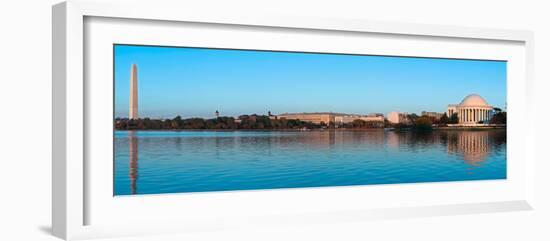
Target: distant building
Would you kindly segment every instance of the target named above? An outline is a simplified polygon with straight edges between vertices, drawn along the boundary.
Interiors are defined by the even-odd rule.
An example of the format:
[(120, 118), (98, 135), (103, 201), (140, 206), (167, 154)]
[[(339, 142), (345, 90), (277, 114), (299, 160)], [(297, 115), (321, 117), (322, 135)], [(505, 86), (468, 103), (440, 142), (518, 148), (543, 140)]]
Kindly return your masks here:
[(215, 116), (217, 119), (220, 115), (219, 111), (217, 109), (215, 112)]
[(385, 116), (381, 113), (370, 113), (365, 116), (372, 117), (383, 117)]
[(274, 120), (278, 119), (277, 118), (277, 116), (272, 114), (272, 112), (270, 111), (268, 111), (268, 115), (269, 119)]
[(435, 120), (439, 120), (444, 114), (445, 113), (432, 112), (422, 111), (421, 114), (423, 116), (431, 117), (437, 119)]
[(355, 120), (362, 120), (368, 122), (384, 122), (384, 116), (382, 115), (377, 115), (373, 114), (371, 115), (346, 115), (336, 116), (335, 119), (335, 124), (337, 125), (341, 125), (353, 122)]
[(323, 123), (328, 124), (332, 122), (334, 123), (336, 114), (335, 113), (325, 112), (319, 112), (315, 113), (286, 113), (278, 115), (277, 114), (278, 119), (294, 119), (319, 124)]
[(277, 116), (278, 119), (298, 119), (302, 121), (311, 122), (317, 124), (325, 123), (326, 124), (334, 123), (336, 125), (340, 125), (353, 122), (355, 120), (363, 120), (369, 122), (383, 122), (385, 117), (381, 114), (377, 113), (365, 115), (347, 114), (343, 113), (321, 112), (315, 112), (313, 113), (286, 113), (278, 115)]
[(396, 111), (388, 113), (387, 118), (390, 123), (397, 124), (409, 123), (408, 113), (404, 112), (394, 112)]

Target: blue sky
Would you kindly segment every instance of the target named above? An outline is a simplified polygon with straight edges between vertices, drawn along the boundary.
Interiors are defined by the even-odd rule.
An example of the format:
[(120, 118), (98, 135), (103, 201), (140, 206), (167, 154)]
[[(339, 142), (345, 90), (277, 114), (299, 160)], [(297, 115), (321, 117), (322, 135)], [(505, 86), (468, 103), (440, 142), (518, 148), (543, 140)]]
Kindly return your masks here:
[(413, 112), (430, 111), (445, 112), (448, 104), (457, 104), (469, 93), (481, 94), (492, 106), (504, 108), (506, 99), (506, 62), (494, 61), (463, 60), (331, 54), (300, 53), (192, 48), (115, 45), (115, 117), (128, 117), (130, 67), (134, 62), (138, 67), (139, 117), (170, 118), (175, 116), (211, 118), (217, 109), (225, 116), (237, 116), (243, 114), (266, 114), (269, 110), (275, 114), (287, 112), (338, 112), (364, 114), (373, 112), (386, 114), (391, 111)]

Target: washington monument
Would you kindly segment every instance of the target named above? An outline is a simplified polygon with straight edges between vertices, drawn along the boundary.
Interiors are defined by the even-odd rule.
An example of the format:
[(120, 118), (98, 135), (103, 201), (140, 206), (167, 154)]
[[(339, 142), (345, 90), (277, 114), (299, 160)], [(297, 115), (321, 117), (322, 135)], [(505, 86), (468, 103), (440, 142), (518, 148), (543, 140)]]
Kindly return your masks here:
[(139, 118), (138, 113), (138, 97), (137, 68), (136, 64), (132, 64), (131, 68), (130, 79), (130, 99), (129, 104), (130, 102), (129, 111), (129, 119), (137, 119)]

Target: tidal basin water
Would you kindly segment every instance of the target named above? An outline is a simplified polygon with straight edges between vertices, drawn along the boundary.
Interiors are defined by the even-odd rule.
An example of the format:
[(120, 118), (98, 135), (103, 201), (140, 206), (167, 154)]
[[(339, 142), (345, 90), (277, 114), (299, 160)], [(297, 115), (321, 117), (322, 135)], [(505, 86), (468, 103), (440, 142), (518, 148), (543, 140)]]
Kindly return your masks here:
[(360, 131), (308, 131), (304, 132), (274, 131), (116, 131), (114, 147), (114, 195), (145, 194), (263, 189), (383, 184), (500, 179), (506, 179), (506, 130), (437, 130), (426, 133), (376, 130)]

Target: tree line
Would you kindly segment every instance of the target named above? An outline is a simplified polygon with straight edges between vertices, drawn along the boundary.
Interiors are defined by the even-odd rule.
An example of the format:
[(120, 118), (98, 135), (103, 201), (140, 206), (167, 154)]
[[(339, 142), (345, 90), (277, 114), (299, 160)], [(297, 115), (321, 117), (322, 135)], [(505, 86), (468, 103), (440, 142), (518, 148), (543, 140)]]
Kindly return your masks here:
[(275, 118), (265, 115), (254, 115), (241, 115), (236, 119), (233, 117), (217, 117), (212, 119), (194, 118), (183, 119), (180, 115), (172, 119), (160, 119), (142, 118), (138, 119), (118, 118), (115, 119), (115, 129), (120, 130), (159, 130), (192, 129), (196, 130), (205, 129), (231, 130), (242, 129), (248, 130), (295, 129), (321, 129), (344, 128), (358, 128), (362, 129), (369, 128), (384, 128), (384, 122), (369, 122), (357, 119), (352, 122), (337, 126), (333, 122), (327, 123), (322, 122), (318, 124), (311, 122), (295, 119)]
[(247, 129), (300, 129), (304, 128), (311, 129), (317, 129), (322, 127), (322, 125), (293, 119), (273, 119), (268, 116), (262, 115), (242, 115), (236, 119), (233, 117), (217, 117), (212, 119), (194, 118), (183, 119), (180, 115), (172, 119), (158, 119), (142, 118), (138, 119), (118, 118), (115, 119), (115, 129), (120, 130), (130, 130), (135, 129), (139, 130), (188, 129), (217, 129), (224, 130)]
[[(318, 124), (297, 119), (274, 118), (266, 115), (242, 115), (237, 118), (224, 116), (211, 119), (195, 118), (190, 118), (184, 119), (180, 116), (170, 119), (160, 119), (142, 118), (138, 119), (118, 118), (115, 119), (115, 129), (120, 130), (177, 130), (181, 129), (196, 130), (205, 129), (228, 130), (235, 130), (239, 129), (250, 130), (260, 130), (287, 129), (291, 130), (298, 129), (333, 129), (337, 128), (354, 129), (360, 129), (383, 128), (390, 127), (400, 129), (430, 130), (435, 126), (445, 126), (458, 123), (458, 117), (456, 113), (447, 118), (446, 112), (442, 117), (438, 118), (430, 116), (419, 116), (415, 114), (408, 115), (404, 123), (393, 124), (385, 120), (384, 122), (368, 121), (357, 119), (351, 122), (337, 125), (333, 122), (326, 123), (322, 122)], [(496, 112), (488, 123), (492, 124), (506, 124), (506, 112)]]

